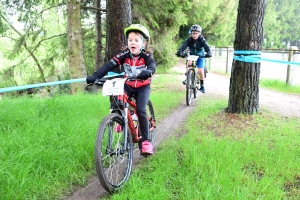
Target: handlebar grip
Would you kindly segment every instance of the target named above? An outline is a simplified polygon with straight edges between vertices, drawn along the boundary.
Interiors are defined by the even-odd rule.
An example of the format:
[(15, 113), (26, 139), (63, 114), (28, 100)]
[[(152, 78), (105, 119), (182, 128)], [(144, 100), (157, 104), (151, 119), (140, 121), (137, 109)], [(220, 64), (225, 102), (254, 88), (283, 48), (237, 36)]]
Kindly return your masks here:
[(106, 80), (107, 79), (102, 79), (104, 78), (100, 79), (97, 79), (95, 80), (94, 85), (101, 86), (103, 86)]

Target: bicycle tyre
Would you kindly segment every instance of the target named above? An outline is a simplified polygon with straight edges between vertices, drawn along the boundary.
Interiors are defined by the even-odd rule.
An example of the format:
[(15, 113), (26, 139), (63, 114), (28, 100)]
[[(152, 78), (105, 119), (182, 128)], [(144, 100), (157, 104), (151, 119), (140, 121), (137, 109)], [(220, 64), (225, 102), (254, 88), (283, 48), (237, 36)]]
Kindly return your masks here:
[(155, 120), (155, 115), (153, 105), (150, 99), (149, 101), (148, 99), (146, 111), (147, 112), (149, 127), (149, 139), (151, 142), (154, 149), (155, 146), (156, 129)]
[[(123, 118), (117, 113), (111, 113), (105, 117), (100, 124), (97, 133), (95, 144), (94, 154), (95, 158), (95, 165), (98, 178), (101, 184), (106, 191), (113, 193), (117, 191), (122, 188), (124, 184), (128, 181), (132, 169), (133, 157), (133, 148), (132, 139), (129, 130), (127, 132), (127, 143), (126, 147), (125, 152), (121, 151), (125, 138), (124, 130), (125, 124)], [(118, 124), (122, 126), (121, 131), (116, 130), (115, 127)]]
[(194, 98), (197, 98), (199, 89), (200, 89), (200, 80), (198, 74), (196, 74), (194, 75), (195, 79), (193, 79), (193, 83), (194, 89), (193, 87)]
[(191, 103), (192, 97), (191, 99), (193, 91), (192, 78), (194, 76), (194, 72), (193, 70), (189, 70), (187, 74), (186, 81), (186, 102), (188, 107)]

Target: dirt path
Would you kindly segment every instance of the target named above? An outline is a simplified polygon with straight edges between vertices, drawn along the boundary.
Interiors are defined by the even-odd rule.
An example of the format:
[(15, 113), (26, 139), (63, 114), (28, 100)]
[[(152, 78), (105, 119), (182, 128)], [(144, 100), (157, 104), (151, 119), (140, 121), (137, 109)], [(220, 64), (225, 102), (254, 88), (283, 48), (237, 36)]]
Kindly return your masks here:
[[(259, 98), (260, 108), (265, 109), (280, 114), (285, 117), (296, 117), (300, 118), (300, 96), (285, 94), (272, 91), (264, 89), (260, 89), (260, 94)], [(156, 146), (159, 145), (162, 140), (166, 138), (181, 125), (184, 121), (186, 117), (196, 106), (196, 102), (189, 106), (187, 106), (184, 100), (179, 107), (165, 119), (159, 123), (157, 127), (157, 131)], [(216, 95), (222, 97), (229, 97), (229, 77), (209, 72), (205, 80), (206, 92), (201, 98), (209, 98), (209, 96)], [(102, 197), (106, 196), (108, 193), (103, 189), (98, 180), (97, 177), (93, 177), (86, 186), (82, 188), (78, 188), (74, 193), (69, 196), (64, 198), (63, 200), (97, 200)], [(134, 153), (134, 164), (143, 157), (140, 156), (137, 150)], [(174, 68), (179, 71), (184, 71), (184, 67), (180, 65)], [(182, 80), (184, 77), (182, 74)]]
[[(285, 117), (296, 117), (300, 118), (300, 95), (294, 95), (281, 93), (261, 88), (259, 90), (259, 102), (260, 110), (266, 109), (272, 112), (277, 113)], [(207, 95), (214, 94), (223, 95), (221, 96), (229, 97), (229, 77), (216, 74), (212, 73), (209, 73), (207, 79), (206, 78), (205, 83), (207, 90)]]

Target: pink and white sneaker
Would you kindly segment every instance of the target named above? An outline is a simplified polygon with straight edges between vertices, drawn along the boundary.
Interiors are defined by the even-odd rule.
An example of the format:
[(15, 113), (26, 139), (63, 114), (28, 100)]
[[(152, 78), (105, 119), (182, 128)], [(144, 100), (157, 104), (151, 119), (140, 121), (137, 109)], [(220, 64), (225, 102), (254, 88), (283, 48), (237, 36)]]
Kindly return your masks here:
[(146, 140), (142, 142), (141, 154), (144, 155), (152, 155), (153, 153), (153, 147), (151, 143), (147, 140)]

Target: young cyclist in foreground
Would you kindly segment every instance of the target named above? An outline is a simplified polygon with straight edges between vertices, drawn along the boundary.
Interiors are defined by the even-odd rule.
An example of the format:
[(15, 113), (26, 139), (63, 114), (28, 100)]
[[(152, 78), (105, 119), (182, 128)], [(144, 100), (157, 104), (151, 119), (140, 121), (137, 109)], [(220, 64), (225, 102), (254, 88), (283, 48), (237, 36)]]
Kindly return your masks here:
[[(213, 57), (210, 48), (202, 34), (201, 36), (202, 28), (198, 25), (192, 25), (190, 29), (191, 33), (191, 36), (183, 42), (181, 46), (178, 50), (176, 54), (177, 56), (181, 56), (183, 55), (183, 51), (187, 48), (189, 48), (190, 54), (191, 55), (195, 55), (200, 56), (197, 62), (198, 73), (200, 77), (200, 81), (201, 87), (200, 89), (202, 93), (205, 93), (204, 82), (204, 74), (205, 58)], [(184, 83), (182, 84), (186, 84), (186, 80), (182, 82)], [(188, 62), (187, 66), (191, 64), (192, 63)], [(187, 67), (186, 69), (186, 74), (187, 72)]]
[(124, 90), (130, 98), (134, 93), (136, 102), (137, 107), (136, 108), (142, 137), (141, 140), (142, 145), (141, 154), (153, 154), (153, 147), (149, 139), (149, 129), (147, 115), (146, 110), (146, 106), (150, 96), (150, 92), (151, 76), (155, 73), (156, 65), (151, 53), (152, 53), (148, 46), (150, 40), (150, 36), (149, 32), (146, 27), (139, 24), (132, 24), (132, 25), (124, 29), (124, 33), (128, 41), (128, 47), (115, 56), (108, 62), (106, 63), (90, 76), (86, 78), (86, 83), (94, 83), (96, 79), (100, 79), (106, 75), (109, 71), (113, 71), (121, 65), (123, 65), (125, 76), (137, 76), (137, 80), (127, 81), (125, 83)]

